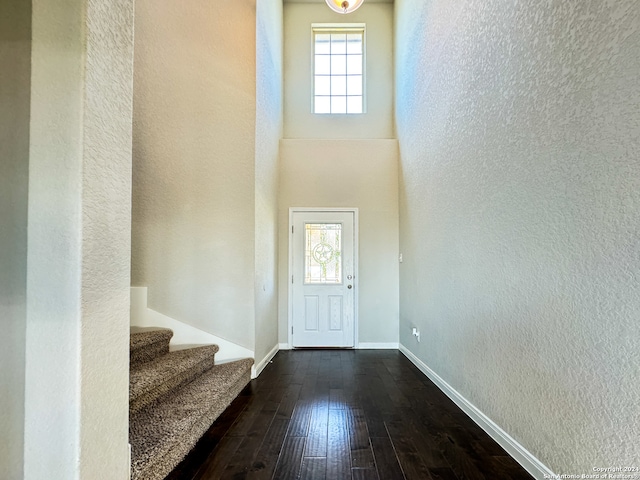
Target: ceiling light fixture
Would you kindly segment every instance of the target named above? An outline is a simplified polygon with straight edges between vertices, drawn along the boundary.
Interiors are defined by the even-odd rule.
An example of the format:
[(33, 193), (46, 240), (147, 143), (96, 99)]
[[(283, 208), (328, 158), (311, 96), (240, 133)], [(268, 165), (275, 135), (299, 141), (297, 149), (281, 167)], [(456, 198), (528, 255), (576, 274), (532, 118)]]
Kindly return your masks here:
[(328, 6), (334, 11), (341, 14), (346, 14), (351, 13), (359, 8), (363, 4), (364, 0), (325, 0)]

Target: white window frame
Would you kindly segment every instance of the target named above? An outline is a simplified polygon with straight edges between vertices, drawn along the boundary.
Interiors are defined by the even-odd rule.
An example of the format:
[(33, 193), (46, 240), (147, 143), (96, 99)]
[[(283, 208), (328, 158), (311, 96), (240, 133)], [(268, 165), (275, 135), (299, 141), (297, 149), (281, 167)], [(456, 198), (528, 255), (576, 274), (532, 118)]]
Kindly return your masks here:
[[(364, 115), (367, 111), (366, 107), (367, 103), (366, 92), (366, 80), (367, 76), (366, 69), (366, 23), (313, 23), (311, 26), (311, 97), (310, 101), (312, 114), (325, 116), (329, 115), (350, 116)], [(362, 113), (315, 113), (315, 56), (315, 35), (318, 33), (362, 33)]]

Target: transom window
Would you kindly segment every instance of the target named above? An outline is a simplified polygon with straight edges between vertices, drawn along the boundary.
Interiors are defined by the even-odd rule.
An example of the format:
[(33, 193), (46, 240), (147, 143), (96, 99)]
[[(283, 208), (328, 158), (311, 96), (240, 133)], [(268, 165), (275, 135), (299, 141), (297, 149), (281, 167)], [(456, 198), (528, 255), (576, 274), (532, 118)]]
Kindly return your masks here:
[(314, 56), (314, 114), (363, 114), (364, 107), (364, 24), (343, 27), (313, 26)]

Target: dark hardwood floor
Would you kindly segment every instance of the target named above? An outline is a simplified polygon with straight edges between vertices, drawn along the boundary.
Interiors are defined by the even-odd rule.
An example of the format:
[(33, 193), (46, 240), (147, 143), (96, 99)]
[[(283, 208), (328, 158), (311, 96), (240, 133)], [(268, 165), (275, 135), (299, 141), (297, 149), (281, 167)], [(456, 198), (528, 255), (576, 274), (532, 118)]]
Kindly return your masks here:
[(296, 350), (279, 352), (258, 378), (252, 382), (219, 418), (187, 457), (167, 478), (172, 480), (255, 479), (335, 479), (374, 480), (417, 479), (424, 480), (501, 479), (522, 480), (533, 478), (397, 350)]

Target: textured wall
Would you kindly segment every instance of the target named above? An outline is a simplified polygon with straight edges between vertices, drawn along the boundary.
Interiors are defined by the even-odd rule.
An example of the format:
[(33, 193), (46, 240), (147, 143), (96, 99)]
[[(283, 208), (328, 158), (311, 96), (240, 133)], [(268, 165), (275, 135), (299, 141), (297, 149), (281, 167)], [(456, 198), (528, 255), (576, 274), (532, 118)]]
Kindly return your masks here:
[(398, 193), (397, 142), (393, 140), (356, 140), (285, 139), (281, 143), (280, 199), (279, 300), (280, 343), (287, 343), (289, 234), (288, 229), (289, 207), (359, 207), (359, 270), (358, 274), (359, 302), (359, 342), (374, 343), (393, 343), (398, 341)]
[(88, 0), (85, 5), (86, 62), (84, 68), (83, 152), (82, 181), (82, 321), (80, 331), (81, 390), (80, 475), (81, 479), (102, 478), (107, 470), (113, 478), (128, 478), (129, 337), (131, 245), (132, 132), (134, 0), (114, 0), (107, 3), (100, 0)]
[(138, 0), (136, 4), (135, 39), (132, 285), (149, 286), (149, 307), (163, 314), (252, 349), (254, 345), (255, 176), (256, 82), (256, 1), (252, 0), (225, 3), (197, 0), (189, 3), (189, 9), (177, 0)]
[(259, 363), (278, 342), (277, 296), (277, 248), (278, 176), (279, 142), (282, 135), (282, 57), (283, 48), (282, 5), (281, 0), (257, 0), (256, 23), (256, 99), (255, 168), (255, 360)]
[[(393, 4), (365, 3), (360, 9), (346, 16), (333, 12), (322, 2), (310, 3), (286, 3), (284, 10), (284, 59), (284, 138), (394, 138), (393, 109)], [(316, 115), (312, 113), (312, 46), (311, 23), (342, 23), (366, 23), (366, 46), (365, 97), (367, 112), (361, 115)]]
[(23, 478), (24, 396), (26, 313), (27, 231), (30, 83), (31, 33), (31, 3), (17, 0), (0, 4), (0, 242), (2, 249), (0, 256), (0, 315), (3, 331), (0, 342), (0, 437), (0, 478), (13, 479)]
[(60, 478), (68, 479), (101, 478), (107, 471), (112, 478), (128, 478), (128, 333), (130, 255), (131, 117), (133, 50), (133, 1), (119, 0), (106, 6), (96, 0), (79, 0), (60, 3), (37, 0), (32, 2), (32, 60), (28, 224), (27, 325), (25, 395), (25, 479)]
[[(469, 0), (455, 4), (446, 1), (396, 0), (397, 128), (401, 154), (401, 247), (405, 260), (401, 267), (400, 341), (556, 473), (591, 473), (594, 466), (640, 466), (639, 410), (640, 317), (640, 89), (640, 4), (636, 0), (515, 2)], [(416, 343), (409, 334), (413, 324), (422, 328), (422, 343)]]

